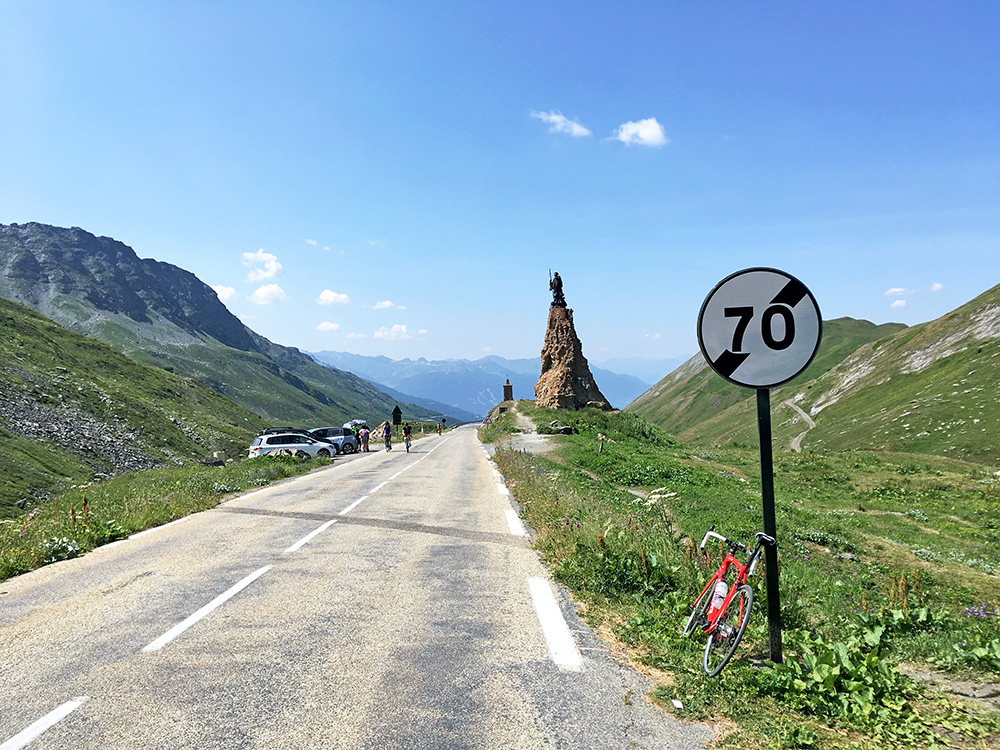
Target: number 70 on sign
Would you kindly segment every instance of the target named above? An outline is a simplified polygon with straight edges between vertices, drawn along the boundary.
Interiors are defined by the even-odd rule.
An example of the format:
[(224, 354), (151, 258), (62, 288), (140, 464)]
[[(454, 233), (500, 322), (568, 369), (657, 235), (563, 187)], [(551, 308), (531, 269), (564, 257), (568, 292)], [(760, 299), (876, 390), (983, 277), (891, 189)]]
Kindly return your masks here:
[(731, 275), (717, 285), (703, 302), (698, 321), (699, 345), (708, 363), (720, 375), (734, 384), (752, 388), (770, 388), (784, 383), (800, 374), (814, 358), (820, 342), (822, 325), (819, 308), (811, 292), (796, 278), (782, 271), (769, 268), (749, 268)]

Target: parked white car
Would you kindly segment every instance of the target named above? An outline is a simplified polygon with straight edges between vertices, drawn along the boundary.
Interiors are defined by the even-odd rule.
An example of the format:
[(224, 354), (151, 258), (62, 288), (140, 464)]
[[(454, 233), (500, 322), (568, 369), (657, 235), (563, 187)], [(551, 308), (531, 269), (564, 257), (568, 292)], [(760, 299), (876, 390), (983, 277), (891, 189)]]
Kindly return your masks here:
[(336, 447), (328, 442), (313, 439), (303, 434), (291, 433), (261, 435), (255, 438), (249, 449), (249, 458), (253, 458), (274, 453), (281, 450), (297, 453), (302, 452), (311, 458), (320, 457), (332, 457), (336, 452)]

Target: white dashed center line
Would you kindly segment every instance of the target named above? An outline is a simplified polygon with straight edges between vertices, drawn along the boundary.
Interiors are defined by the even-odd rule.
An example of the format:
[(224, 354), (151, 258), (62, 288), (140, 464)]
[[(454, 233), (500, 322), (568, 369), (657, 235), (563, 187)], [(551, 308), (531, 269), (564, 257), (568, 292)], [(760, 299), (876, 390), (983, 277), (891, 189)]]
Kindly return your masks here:
[(144, 653), (158, 650), (181, 634), (252, 583), (271, 569), (274, 566), (268, 565), (251, 574), (209, 603), (142, 649)]
[(299, 549), (332, 525), (336, 523), (335, 519), (325, 523), (313, 531), (285, 550), (283, 554), (291, 554)]
[(36, 739), (53, 726), (89, 700), (85, 695), (73, 699), (63, 704), (22, 731), (0, 744), (0, 750), (20, 750)]

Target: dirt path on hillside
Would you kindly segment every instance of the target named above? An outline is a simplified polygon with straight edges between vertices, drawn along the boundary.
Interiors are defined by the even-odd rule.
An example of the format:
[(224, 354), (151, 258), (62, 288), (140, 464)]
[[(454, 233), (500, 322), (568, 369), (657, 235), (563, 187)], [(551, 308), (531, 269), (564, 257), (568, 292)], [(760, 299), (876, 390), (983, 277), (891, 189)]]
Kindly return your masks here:
[(793, 438), (790, 444), (790, 450), (797, 452), (801, 452), (801, 443), (806, 434), (816, 426), (815, 423), (807, 413), (790, 400), (785, 400), (783, 404), (793, 409), (805, 422), (808, 428)]
[(534, 422), (522, 413), (516, 411), (517, 427), (522, 431), (512, 436), (510, 445), (512, 449), (526, 451), (530, 453), (540, 453), (552, 450), (555, 446), (551, 441), (549, 435), (542, 435), (537, 433)]

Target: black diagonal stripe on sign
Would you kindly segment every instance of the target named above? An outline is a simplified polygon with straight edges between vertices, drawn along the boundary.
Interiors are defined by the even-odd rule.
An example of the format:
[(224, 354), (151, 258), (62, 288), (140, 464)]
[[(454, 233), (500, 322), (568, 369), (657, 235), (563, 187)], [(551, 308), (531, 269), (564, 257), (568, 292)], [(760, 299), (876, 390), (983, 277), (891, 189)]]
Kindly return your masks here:
[(726, 350), (712, 363), (712, 367), (721, 375), (727, 378), (750, 356), (750, 353), (734, 353)]
[(772, 299), (771, 304), (783, 304), (794, 308), (808, 293), (806, 288), (801, 282), (796, 279), (790, 279), (778, 294)]

